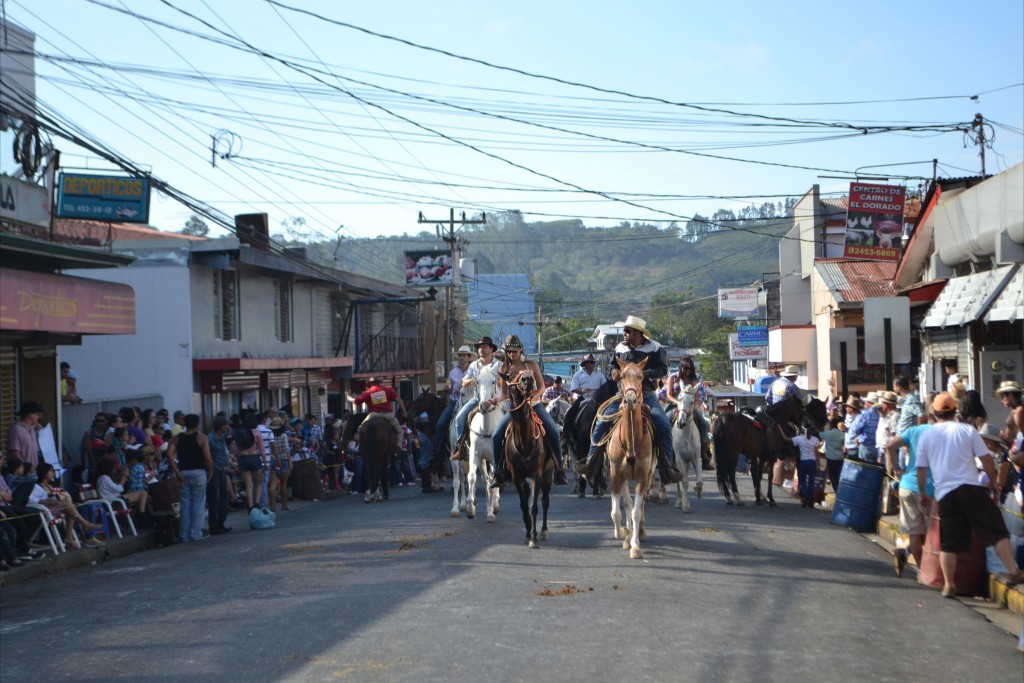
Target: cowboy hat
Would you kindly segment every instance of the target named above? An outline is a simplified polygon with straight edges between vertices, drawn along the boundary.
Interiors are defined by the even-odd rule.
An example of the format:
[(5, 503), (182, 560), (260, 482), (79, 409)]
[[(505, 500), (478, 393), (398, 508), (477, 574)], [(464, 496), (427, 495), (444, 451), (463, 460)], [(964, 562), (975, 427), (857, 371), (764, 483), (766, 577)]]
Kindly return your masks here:
[(860, 399), (856, 397), (850, 397), (844, 404), (845, 406), (855, 410), (860, 411), (863, 409), (862, 403)]
[(1024, 393), (1024, 389), (1015, 381), (1003, 381), (998, 388), (994, 391), (994, 395), (1000, 395), (1006, 393)]
[(787, 365), (784, 369), (780, 374), (783, 376), (799, 376), (799, 370), (797, 366), (793, 365)]
[(270, 420), (268, 427), (272, 430), (281, 429), (285, 425), (284, 421), (278, 415)]
[(588, 363), (596, 363), (596, 359), (593, 353), (588, 353), (583, 356), (581, 361), (581, 365)]
[(961, 382), (956, 382), (950, 388), (948, 394), (951, 398), (959, 404), (963, 400), (966, 395), (967, 390), (965, 385)]
[(497, 351), (498, 347), (490, 336), (483, 336), (479, 341), (474, 344), (475, 348), (478, 349), (484, 345), (489, 345), (492, 349), (492, 351)]
[(883, 391), (878, 394), (878, 398), (880, 402), (890, 405), (894, 406), (897, 404), (898, 398), (894, 392), (888, 391)]
[(473, 349), (469, 345), (463, 344), (465, 345), (460, 346), (458, 350), (456, 355), (460, 356), (465, 354), (466, 355), (473, 355)]
[(645, 338), (651, 339), (652, 335), (646, 326), (646, 321), (638, 317), (630, 315), (626, 319), (625, 321), (616, 323), (616, 326), (633, 329), (640, 332)]
[(1000, 433), (1000, 429), (996, 426), (990, 423), (986, 423), (978, 430), (981, 437), (1005, 446), (1009, 445)]
[(505, 350), (521, 350), (524, 348), (522, 343), (518, 336), (514, 334), (511, 334), (506, 337), (502, 348)]

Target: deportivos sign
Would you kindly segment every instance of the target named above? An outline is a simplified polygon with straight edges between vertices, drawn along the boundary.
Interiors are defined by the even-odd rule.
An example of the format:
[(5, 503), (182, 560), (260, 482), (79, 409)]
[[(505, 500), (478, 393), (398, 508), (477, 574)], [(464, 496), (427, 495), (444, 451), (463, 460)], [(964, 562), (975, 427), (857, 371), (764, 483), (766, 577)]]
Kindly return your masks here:
[(127, 176), (105, 176), (71, 173), (62, 173), (58, 187), (57, 217), (129, 223), (148, 223), (150, 187), (148, 178)]

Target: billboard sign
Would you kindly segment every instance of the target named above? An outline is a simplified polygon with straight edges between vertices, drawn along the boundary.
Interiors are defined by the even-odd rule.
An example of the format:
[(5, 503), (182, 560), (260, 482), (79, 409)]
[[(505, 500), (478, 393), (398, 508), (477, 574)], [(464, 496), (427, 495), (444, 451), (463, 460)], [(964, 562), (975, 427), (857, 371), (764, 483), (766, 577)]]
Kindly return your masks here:
[(405, 278), (406, 286), (415, 287), (450, 286), (454, 284), (454, 274), (452, 254), (450, 251), (430, 251), (405, 251)]
[(768, 332), (767, 325), (740, 325), (738, 328), (738, 342), (740, 346), (768, 346)]
[(911, 363), (911, 335), (910, 302), (909, 297), (874, 297), (864, 299), (864, 316), (865, 360), (869, 363), (880, 364), (885, 362), (885, 320), (889, 319), (891, 351), (891, 359), (894, 364)]
[(50, 195), (45, 187), (6, 175), (0, 175), (0, 210), (6, 220), (42, 229), (50, 229)]
[(906, 187), (853, 182), (850, 187), (844, 257), (849, 258), (898, 261), (900, 254), (900, 242), (903, 230), (903, 222)]
[(149, 216), (150, 183), (148, 178), (127, 176), (102, 176), (73, 173), (62, 173), (59, 181), (56, 211), (56, 217), (124, 223), (147, 223)]
[(741, 346), (739, 340), (738, 334), (729, 334), (729, 351), (731, 360), (767, 360), (768, 350), (767, 345), (763, 346)]
[(718, 290), (718, 301), (719, 317), (728, 318), (743, 318), (758, 317), (758, 288), (731, 288)]

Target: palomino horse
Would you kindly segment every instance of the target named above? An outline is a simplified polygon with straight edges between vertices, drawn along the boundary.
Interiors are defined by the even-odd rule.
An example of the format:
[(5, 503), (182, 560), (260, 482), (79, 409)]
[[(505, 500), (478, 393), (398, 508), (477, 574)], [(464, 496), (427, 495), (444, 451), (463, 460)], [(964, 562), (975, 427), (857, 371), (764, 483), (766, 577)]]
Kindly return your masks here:
[(547, 457), (543, 428), (531, 405), (531, 398), (536, 389), (534, 375), (528, 368), (515, 376), (500, 374), (507, 387), (511, 408), (511, 418), (504, 445), (504, 453), (497, 455), (505, 457), (506, 468), (519, 494), (528, 548), (538, 548), (538, 530), (537, 526), (538, 496), (543, 502), (543, 519), (539, 538), (546, 541), (548, 537), (547, 519), (553, 478), (554, 463), (552, 458)]
[(358, 428), (359, 452), (363, 459), (364, 465), (363, 485), (365, 502), (370, 503), (374, 496), (378, 502), (388, 497), (388, 483), (387, 470), (391, 456), (398, 448), (397, 435), (390, 421), (386, 415), (370, 413), (361, 423)]
[[(818, 399), (812, 399), (805, 407), (795, 401), (790, 401), (790, 409), (775, 428), (767, 429), (759, 422), (757, 417), (741, 413), (729, 413), (720, 416), (715, 425), (713, 436), (715, 446), (716, 472), (718, 483), (728, 505), (733, 505), (733, 494), (737, 505), (744, 505), (738, 494), (735, 477), (739, 454), (746, 454), (749, 463), (755, 491), (755, 503), (762, 506), (767, 500), (768, 506), (776, 506), (772, 490), (772, 468), (784, 449), (784, 442), (777, 432), (777, 427), (793, 432), (799, 425), (807, 423), (821, 430), (827, 417), (827, 409), (824, 403)], [(767, 496), (762, 498), (761, 481), (766, 473), (768, 478)]]
[[(450, 460), (453, 490), (453, 505), (450, 513), (450, 517), (459, 517), (461, 512), (467, 510), (469, 488), (467, 482), (465, 462), (467, 455), (465, 445), (462, 450), (460, 460)], [(475, 396), (477, 391), (476, 383), (461, 386), (459, 397), (456, 403), (448, 429), (448, 442), (453, 450), (456, 446), (456, 417), (463, 406)]]
[[(695, 387), (687, 385), (681, 395), (672, 417), (672, 442), (678, 468), (684, 475), (681, 481), (677, 483), (677, 502), (676, 507), (686, 513), (693, 512), (689, 496), (689, 474), (688, 470), (692, 470), (696, 478), (695, 491), (698, 498), (702, 498), (703, 481), (702, 477), (701, 448), (698, 428), (693, 416), (697, 408)], [(661, 481), (656, 501), (662, 503), (667, 502), (666, 485)]]
[(491, 488), (494, 478), (494, 459), (493, 436), (499, 423), (506, 413), (500, 405), (484, 404), (498, 395), (498, 369), (489, 366), (482, 368), (477, 379), (477, 393), (480, 400), (480, 407), (473, 413), (467, 426), (469, 433), (468, 460), (461, 461), (467, 475), (466, 489), (468, 493), (466, 504), (467, 518), (474, 519), (476, 512), (476, 485), (478, 473), (483, 472), (487, 496), (486, 520), (493, 523), (500, 508), (500, 491), (499, 487)]
[[(621, 399), (619, 411), (609, 416), (599, 415), (598, 419), (613, 420), (614, 424), (607, 434), (606, 451), (610, 474), (611, 513), (616, 539), (623, 540), (623, 549), (629, 549), (631, 559), (641, 559), (643, 555), (639, 543), (646, 540), (644, 510), (645, 500), (651, 484), (656, 465), (653, 450), (654, 427), (643, 403), (643, 369), (647, 362), (646, 358), (640, 363), (626, 363), (617, 358), (616, 362), (620, 369), (620, 389)], [(620, 498), (626, 510), (627, 522), (625, 530), (621, 524)], [(635, 483), (635, 501), (630, 498), (629, 484), (631, 478)]]

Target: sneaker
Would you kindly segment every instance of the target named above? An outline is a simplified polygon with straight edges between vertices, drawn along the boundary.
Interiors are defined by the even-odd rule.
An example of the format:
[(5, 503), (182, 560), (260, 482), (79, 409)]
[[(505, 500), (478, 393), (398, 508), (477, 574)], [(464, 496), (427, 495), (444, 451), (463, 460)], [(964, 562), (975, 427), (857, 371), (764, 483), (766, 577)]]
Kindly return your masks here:
[(902, 577), (907, 561), (908, 551), (904, 548), (896, 548), (893, 554), (893, 565), (895, 573), (897, 577)]

